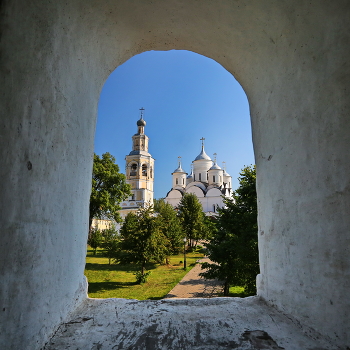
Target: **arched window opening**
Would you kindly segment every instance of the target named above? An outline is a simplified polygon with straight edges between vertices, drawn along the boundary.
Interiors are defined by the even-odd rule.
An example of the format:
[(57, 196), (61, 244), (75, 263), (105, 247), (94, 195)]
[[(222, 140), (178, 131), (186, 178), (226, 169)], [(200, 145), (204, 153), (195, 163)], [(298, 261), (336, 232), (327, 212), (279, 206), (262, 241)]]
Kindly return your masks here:
[(213, 182), (215, 182), (216, 178), (215, 179), (215, 175), (213, 175)]
[(144, 164), (142, 166), (142, 176), (147, 176), (147, 166), (148, 165)]
[(131, 165), (130, 176), (136, 176), (137, 174), (137, 164), (133, 164)]
[[(168, 52), (145, 52), (130, 59), (127, 64), (119, 66), (105, 85), (101, 94), (95, 145), (95, 152), (99, 154), (108, 151), (115, 157), (120, 169), (124, 169), (125, 159), (127, 180), (132, 187), (132, 192), (127, 203), (122, 203), (120, 212), (124, 219), (129, 212), (137, 212), (138, 205), (143, 206), (146, 202), (166, 197), (169, 192), (169, 203), (176, 208), (184, 193), (194, 193), (198, 198), (206, 215), (217, 216), (221, 201), (221, 192), (215, 188), (218, 184), (216, 174), (221, 175), (221, 182), (226, 166), (219, 165), (223, 172), (208, 172), (214, 162), (208, 154), (215, 151), (220, 155), (220, 160), (227, 160), (227, 173), (235, 176), (243, 166), (234, 164), (253, 163), (253, 155), (248, 160), (244, 150), (246, 145), (241, 136), (244, 128), (240, 120), (245, 118), (249, 129), (249, 109), (242, 113), (243, 108), (237, 108), (237, 100), (232, 101), (232, 95), (241, 94), (244, 100), (244, 105), (248, 107), (247, 99), (242, 89), (229, 73), (214, 61), (193, 53), (173, 50)], [(137, 79), (126, 89), (125, 80), (118, 78), (125, 77), (130, 73), (137, 77), (145, 70), (149, 78), (163, 78), (164, 72), (160, 73), (158, 64), (163, 56), (166, 61), (169, 55), (171, 63), (176, 56), (176, 62), (186, 65), (188, 73), (195, 76), (187, 82), (193, 84), (189, 87), (186, 82), (186, 95), (171, 94), (173, 108), (168, 110), (169, 102), (162, 98), (150, 101), (156, 96), (153, 91), (141, 100), (146, 100), (144, 108), (140, 105), (130, 106), (130, 100), (127, 96), (127, 91), (132, 91), (133, 96), (145, 93), (144, 85)], [(170, 175), (176, 160), (180, 154), (183, 172)], [(138, 134), (135, 127), (141, 115), (147, 124), (141, 131), (144, 135)], [(93, 292), (89, 291), (89, 297), (107, 297), (109, 291)], [(103, 90), (118, 91), (118, 104), (111, 98), (109, 93), (103, 94)], [(203, 67), (202, 73), (197, 75), (196, 55)], [(212, 99), (204, 96), (220, 97), (213, 107), (209, 104)], [(192, 109), (193, 102), (200, 102), (200, 112)], [(122, 291), (118, 288), (113, 291), (113, 297), (120, 297)], [(178, 56), (182, 54), (189, 58), (190, 66)], [(195, 84), (204, 89), (205, 95), (198, 93)], [(201, 145), (206, 155), (195, 160), (201, 151)], [(213, 68), (214, 73), (205, 67), (206, 61)], [(87, 270), (87, 278), (92, 278), (91, 271)], [(88, 256), (89, 262), (93, 263), (94, 256)], [(178, 80), (177, 84), (181, 84), (182, 76), (177, 76)], [(147, 64), (142, 64), (142, 57), (146, 57)], [(215, 174), (214, 183), (209, 178)], [(215, 90), (212, 83), (207, 82), (213, 78)], [(185, 98), (189, 93), (193, 95), (189, 99)], [(121, 230), (122, 222), (116, 229)], [(150, 84), (156, 88), (160, 84)], [(134, 142), (130, 145), (130, 136)], [(243, 160), (236, 161), (242, 155)], [(169, 89), (174, 84), (168, 84)], [(193, 99), (198, 95), (198, 101)], [(207, 108), (201, 108), (204, 103)], [(128, 116), (124, 121), (122, 116)], [(187, 112), (191, 109), (190, 117)], [(209, 190), (209, 196), (205, 197)], [(148, 142), (150, 147), (148, 152)]]

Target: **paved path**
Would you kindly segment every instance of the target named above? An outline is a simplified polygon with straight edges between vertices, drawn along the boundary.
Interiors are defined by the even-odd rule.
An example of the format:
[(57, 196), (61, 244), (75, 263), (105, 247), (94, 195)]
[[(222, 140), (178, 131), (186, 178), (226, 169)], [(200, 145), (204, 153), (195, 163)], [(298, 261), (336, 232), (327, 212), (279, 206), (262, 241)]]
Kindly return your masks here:
[[(164, 298), (209, 298), (218, 296), (218, 294), (222, 292), (222, 283), (217, 280), (207, 280), (199, 276), (199, 273), (204, 272), (201, 268), (201, 264), (196, 264), (183, 278)], [(210, 262), (208, 257), (199, 260), (199, 262)]]

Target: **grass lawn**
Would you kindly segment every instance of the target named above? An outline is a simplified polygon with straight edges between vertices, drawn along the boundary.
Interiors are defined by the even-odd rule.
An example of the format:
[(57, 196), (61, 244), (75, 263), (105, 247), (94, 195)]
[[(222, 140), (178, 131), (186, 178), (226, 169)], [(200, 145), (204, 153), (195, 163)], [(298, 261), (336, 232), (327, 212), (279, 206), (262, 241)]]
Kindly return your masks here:
[(244, 290), (244, 287), (236, 286), (234, 286), (229, 288), (229, 295), (227, 296), (234, 297), (245, 297), (247, 296)]
[(89, 285), (88, 292), (89, 297), (94, 298), (120, 298), (144, 300), (149, 299), (157, 300), (163, 298), (182, 278), (195, 264), (195, 261), (203, 257), (203, 253), (187, 253), (187, 271), (183, 271), (183, 258), (183, 254), (170, 257), (170, 265), (149, 264), (146, 268), (152, 271), (146, 283), (140, 285), (135, 282), (136, 279), (134, 274), (137, 270), (136, 266), (132, 264), (126, 265), (114, 264), (108, 265), (108, 258), (102, 257), (103, 250), (98, 250), (94, 257), (92, 249), (88, 249), (86, 259), (85, 276), (87, 277)]

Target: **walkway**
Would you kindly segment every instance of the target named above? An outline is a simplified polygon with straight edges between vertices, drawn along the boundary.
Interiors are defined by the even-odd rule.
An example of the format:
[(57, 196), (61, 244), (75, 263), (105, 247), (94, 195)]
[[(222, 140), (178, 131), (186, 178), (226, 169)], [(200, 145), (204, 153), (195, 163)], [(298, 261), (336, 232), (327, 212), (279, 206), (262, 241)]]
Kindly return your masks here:
[(199, 263), (188, 272), (183, 278), (165, 297), (166, 298), (209, 298), (218, 296), (219, 293), (222, 293), (222, 283), (218, 280), (207, 280), (199, 276), (202, 271), (200, 263), (205, 262), (210, 262), (209, 258), (206, 257), (198, 261)]

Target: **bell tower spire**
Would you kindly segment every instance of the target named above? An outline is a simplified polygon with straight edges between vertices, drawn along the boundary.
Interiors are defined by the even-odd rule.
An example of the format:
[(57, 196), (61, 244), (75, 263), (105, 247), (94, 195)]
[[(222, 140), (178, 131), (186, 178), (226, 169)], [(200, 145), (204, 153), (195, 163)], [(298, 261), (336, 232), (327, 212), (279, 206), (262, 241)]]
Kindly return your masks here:
[(121, 203), (122, 208), (121, 212), (123, 218), (128, 212), (137, 210), (140, 206), (144, 206), (148, 203), (153, 204), (154, 164), (154, 159), (148, 152), (148, 144), (149, 138), (144, 133), (146, 122), (143, 118), (145, 109), (142, 107), (140, 110), (140, 119), (136, 121), (137, 127), (137, 133), (132, 136), (132, 151), (125, 157), (126, 163), (126, 182), (131, 185), (132, 196), (127, 200)]

